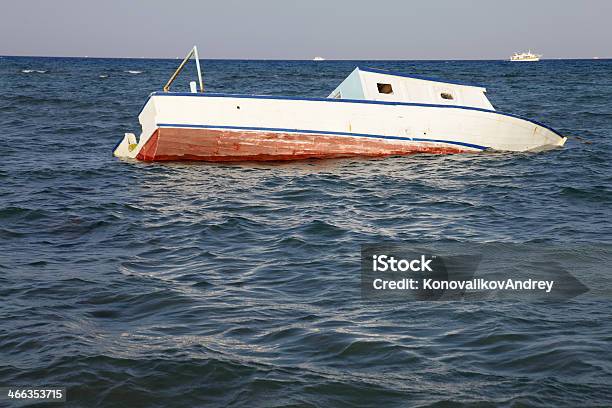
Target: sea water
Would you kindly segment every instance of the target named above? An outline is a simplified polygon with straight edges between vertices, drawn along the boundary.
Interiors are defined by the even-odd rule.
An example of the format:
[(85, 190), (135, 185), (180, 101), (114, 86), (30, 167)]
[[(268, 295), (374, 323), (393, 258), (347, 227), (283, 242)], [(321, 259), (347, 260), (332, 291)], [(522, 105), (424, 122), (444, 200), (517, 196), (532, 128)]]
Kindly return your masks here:
[[(447, 156), (423, 155), (378, 159), (226, 164), (125, 162), (112, 157), (112, 148), (128, 132), (139, 133), (138, 113), (149, 92), (160, 90), (177, 65), (176, 60), (2, 57), (0, 67), (0, 386), (53, 385), (67, 387), (67, 406), (339, 406), (452, 406), (456, 404), (560, 406), (612, 404), (612, 325), (610, 296), (583, 296), (563, 302), (479, 301), (374, 303), (360, 298), (360, 245), (379, 242), (412, 243), (422, 246), (458, 243), (469, 245), (523, 245), (539, 257), (570, 265), (591, 264), (580, 280), (593, 291), (612, 286), (611, 224), (612, 60), (565, 60), (518, 64), (502, 61), (202, 61), (206, 91), (215, 92), (324, 97), (357, 65), (484, 84), (496, 109), (535, 119), (570, 137), (565, 148), (541, 153), (492, 153)], [(173, 89), (186, 91), (194, 74), (192, 66)]]

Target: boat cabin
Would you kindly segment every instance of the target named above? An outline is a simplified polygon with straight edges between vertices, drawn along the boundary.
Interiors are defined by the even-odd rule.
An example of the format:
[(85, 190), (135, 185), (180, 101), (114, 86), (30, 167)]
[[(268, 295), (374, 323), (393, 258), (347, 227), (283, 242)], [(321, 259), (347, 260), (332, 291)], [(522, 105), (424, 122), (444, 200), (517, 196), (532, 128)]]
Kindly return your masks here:
[(443, 82), (425, 77), (404, 74), (377, 69), (357, 67), (327, 98), (366, 100), (443, 105), (450, 105), (463, 106), (494, 110), (494, 108), (485, 95), (487, 88), (459, 83)]

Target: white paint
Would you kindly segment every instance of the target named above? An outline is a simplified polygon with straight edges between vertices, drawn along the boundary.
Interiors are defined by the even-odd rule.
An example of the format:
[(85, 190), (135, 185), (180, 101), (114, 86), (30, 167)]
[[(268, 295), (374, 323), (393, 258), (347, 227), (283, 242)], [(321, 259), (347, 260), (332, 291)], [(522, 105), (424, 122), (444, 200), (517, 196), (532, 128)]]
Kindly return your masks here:
[(169, 124), (248, 127), (292, 129), (297, 132), (301, 130), (315, 130), (329, 132), (340, 132), (450, 141), (473, 144), (503, 151), (523, 151), (545, 149), (564, 145), (565, 140), (550, 130), (527, 120), (503, 115), (493, 111), (483, 111), (449, 107), (436, 107), (412, 105), (393, 105), (366, 103), (338, 102), (322, 100), (262, 99), (254, 97), (210, 96), (201, 93), (196, 96), (177, 95), (170, 93), (152, 95), (139, 116), (142, 131), (137, 148), (127, 153), (117, 150), (114, 154), (121, 157), (135, 157), (159, 124)]
[[(136, 136), (132, 133), (125, 133), (122, 140), (117, 146), (113, 154), (117, 157), (130, 157), (131, 155), (130, 149), (130, 145), (133, 145), (137, 143)], [(137, 148), (133, 150), (138, 150)]]
[[(443, 105), (466, 106), (494, 110), (493, 106), (486, 97), (486, 88), (475, 86), (455, 84), (432, 80), (393, 75), (370, 71), (366, 69), (357, 68), (328, 96), (332, 98), (351, 99), (361, 99), (381, 101), (393, 101), (411, 103), (421, 103)], [(392, 94), (381, 93), (378, 88), (378, 84), (389, 84), (392, 88)], [(446, 99), (442, 98), (443, 93), (452, 95), (452, 99)]]
[(198, 51), (197, 46), (193, 46), (194, 57), (196, 64), (197, 71), (199, 84), (201, 93), (202, 92), (204, 92), (204, 88), (201, 70)]
[[(139, 116), (142, 130), (137, 147), (129, 150), (130, 140), (127, 135), (114, 153), (118, 157), (135, 157), (160, 124), (188, 127), (227, 127), (275, 129), (282, 133), (303, 131), (328, 133), (335, 132), (342, 137), (352, 137), (348, 134), (383, 136), (407, 138), (404, 143), (414, 144), (413, 140), (440, 144), (440, 141), (452, 142), (448, 146), (457, 147), (456, 142), (504, 151), (521, 151), (542, 150), (563, 145), (567, 139), (546, 128), (528, 120), (497, 113), (485, 95), (486, 89), (482, 87), (454, 84), (425, 79), (399, 76), (356, 68), (329, 96), (333, 100), (319, 100), (225, 96), (217, 96), (199, 93), (192, 96), (168, 93), (152, 94)], [(392, 85), (392, 94), (380, 93), (378, 83)], [(379, 104), (366, 101), (406, 102), (414, 104)], [(348, 102), (341, 99), (357, 99), (365, 102)], [(256, 132), (256, 129), (244, 129), (239, 132)], [(417, 104), (438, 105), (425, 106)], [(192, 81), (191, 90), (195, 87)]]

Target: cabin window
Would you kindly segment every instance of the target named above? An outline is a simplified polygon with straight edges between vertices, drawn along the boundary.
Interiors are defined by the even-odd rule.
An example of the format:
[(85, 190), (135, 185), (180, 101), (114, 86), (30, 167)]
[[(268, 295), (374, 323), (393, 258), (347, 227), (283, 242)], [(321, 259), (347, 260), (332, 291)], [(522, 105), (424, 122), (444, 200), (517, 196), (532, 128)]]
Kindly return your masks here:
[(442, 99), (449, 100), (453, 100), (454, 98), (452, 94), (448, 92), (442, 92), (440, 95)]
[(386, 94), (393, 94), (393, 90), (391, 84), (385, 83), (377, 83), (377, 86), (379, 93)]

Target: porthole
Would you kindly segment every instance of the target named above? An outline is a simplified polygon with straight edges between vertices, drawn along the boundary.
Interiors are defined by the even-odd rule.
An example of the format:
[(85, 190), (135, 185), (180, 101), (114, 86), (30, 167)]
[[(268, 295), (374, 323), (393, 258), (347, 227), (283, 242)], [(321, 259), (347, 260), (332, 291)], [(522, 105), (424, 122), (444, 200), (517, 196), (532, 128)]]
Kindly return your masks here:
[(393, 94), (393, 90), (391, 84), (385, 83), (377, 83), (378, 92), (384, 94)]
[(442, 92), (440, 95), (442, 99), (449, 100), (453, 100), (454, 98), (452, 94), (447, 92)]

